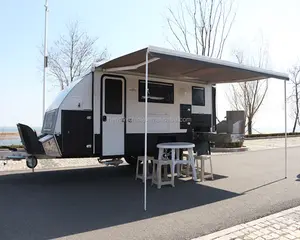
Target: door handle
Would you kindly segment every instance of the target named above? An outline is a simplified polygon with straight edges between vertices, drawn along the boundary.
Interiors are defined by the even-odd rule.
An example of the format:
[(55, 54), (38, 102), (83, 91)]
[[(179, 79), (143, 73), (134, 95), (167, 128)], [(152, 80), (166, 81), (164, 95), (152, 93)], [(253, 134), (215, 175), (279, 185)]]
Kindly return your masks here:
[(104, 116), (102, 118), (103, 122), (106, 122), (107, 118), (108, 117)]

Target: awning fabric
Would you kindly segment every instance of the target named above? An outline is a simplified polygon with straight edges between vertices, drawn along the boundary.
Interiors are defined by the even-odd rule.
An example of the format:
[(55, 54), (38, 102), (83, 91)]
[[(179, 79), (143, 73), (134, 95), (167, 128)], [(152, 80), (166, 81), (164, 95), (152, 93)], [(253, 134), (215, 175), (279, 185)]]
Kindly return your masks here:
[(109, 61), (97, 67), (97, 69), (101, 69), (108, 72), (116, 72), (129, 73), (141, 75), (145, 76), (145, 62), (147, 50), (149, 54), (149, 76), (153, 76), (189, 82), (199, 82), (211, 84), (239, 82), (272, 78), (286, 80), (290, 80), (287, 74), (249, 66), (212, 58), (162, 48), (151, 46), (148, 47), (128, 54)]

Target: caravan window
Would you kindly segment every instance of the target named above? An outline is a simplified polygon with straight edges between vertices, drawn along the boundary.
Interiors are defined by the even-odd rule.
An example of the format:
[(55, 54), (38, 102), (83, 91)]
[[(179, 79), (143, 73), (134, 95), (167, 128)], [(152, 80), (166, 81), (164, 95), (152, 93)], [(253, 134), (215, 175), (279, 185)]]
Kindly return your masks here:
[(43, 125), (42, 129), (42, 133), (48, 133), (50, 134), (54, 132), (56, 120), (58, 110), (56, 109), (54, 110), (52, 110), (45, 113)]
[[(148, 81), (148, 102), (156, 103), (160, 103), (173, 104), (174, 102), (174, 85), (171, 83), (156, 82), (152, 81)], [(145, 102), (145, 81), (140, 79), (139, 84), (139, 102)]]
[(205, 106), (205, 88), (203, 87), (197, 87), (193, 86), (192, 89), (192, 105), (199, 106)]

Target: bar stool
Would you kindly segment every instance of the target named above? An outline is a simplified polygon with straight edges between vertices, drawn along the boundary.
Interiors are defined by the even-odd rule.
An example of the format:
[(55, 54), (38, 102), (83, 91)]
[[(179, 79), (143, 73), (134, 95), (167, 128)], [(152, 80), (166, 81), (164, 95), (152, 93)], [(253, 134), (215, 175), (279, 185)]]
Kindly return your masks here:
[[(213, 180), (214, 180), (213, 173), (212, 162), (211, 155), (201, 155), (199, 156), (195, 156), (195, 158), (197, 169), (199, 174), (201, 174), (201, 181), (204, 181), (205, 179), (206, 178), (205, 173), (205, 161), (208, 160), (210, 161), (210, 172), (208, 176), (207, 177), (209, 177)], [(200, 166), (202, 167), (199, 167), (199, 160), (201, 164)], [(200, 171), (201, 169), (201, 173)]]
[[(142, 173), (139, 173), (139, 168), (140, 162), (143, 163), (144, 163), (144, 156), (139, 156), (137, 157), (136, 172), (136, 179), (135, 177), (136, 181), (138, 178), (143, 180), (144, 183), (143, 170)], [(146, 179), (149, 180), (147, 179), (152, 179), (152, 177), (149, 171), (149, 165), (154, 159), (154, 157), (148, 156), (147, 157), (146, 166), (147, 172)]]
[[(172, 185), (172, 187), (175, 187), (174, 180), (174, 174), (172, 164), (172, 160), (155, 159), (154, 161), (153, 159), (153, 163), (152, 180), (152, 185), (155, 184), (156, 184), (158, 189), (160, 189), (162, 185)], [(166, 180), (166, 178), (165, 177), (163, 182), (162, 179), (162, 173), (161, 171), (163, 165), (165, 167), (170, 166), (171, 172), (171, 178)], [(167, 175), (165, 172), (165, 176)], [(166, 167), (165, 170), (167, 169)]]
[[(211, 155), (202, 155), (198, 156), (195, 154), (194, 153), (194, 158), (196, 162), (196, 166), (197, 172), (200, 176), (200, 180), (203, 181), (206, 179), (204, 178), (210, 177), (213, 181), (214, 179), (213, 175), (213, 171)], [(205, 161), (206, 161), (209, 160), (210, 162), (210, 172), (208, 176), (205, 176)], [(186, 176), (190, 176), (191, 172), (189, 167), (187, 167), (186, 170)], [(189, 157), (188, 154), (183, 154), (183, 157), (187, 158)], [(199, 163), (200, 161), (200, 165)]]

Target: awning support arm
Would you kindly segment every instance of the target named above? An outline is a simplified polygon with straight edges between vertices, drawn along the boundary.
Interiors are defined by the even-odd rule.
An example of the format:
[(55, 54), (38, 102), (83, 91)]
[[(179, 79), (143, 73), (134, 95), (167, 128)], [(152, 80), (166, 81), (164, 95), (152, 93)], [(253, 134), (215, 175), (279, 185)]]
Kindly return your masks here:
[[(146, 61), (140, 63), (139, 64), (126, 66), (120, 67), (111, 68), (103, 69), (107, 72), (111, 72), (126, 71), (135, 70), (145, 65), (147, 65)], [(149, 60), (148, 59), (148, 64), (156, 61), (160, 59), (158, 58), (153, 58)], [(148, 53), (147, 54), (148, 56)]]
[(147, 127), (148, 109), (148, 62), (149, 64), (148, 59), (149, 53), (147, 48), (146, 54), (146, 58), (145, 65), (146, 63), (145, 70), (145, 125), (144, 144), (144, 154), (143, 169), (144, 187), (144, 211), (148, 210), (147, 209), (147, 166), (148, 162), (147, 157), (147, 137), (148, 131)]
[(286, 81), (284, 81), (284, 107), (285, 123), (285, 178), (287, 178), (287, 106), (286, 89)]

